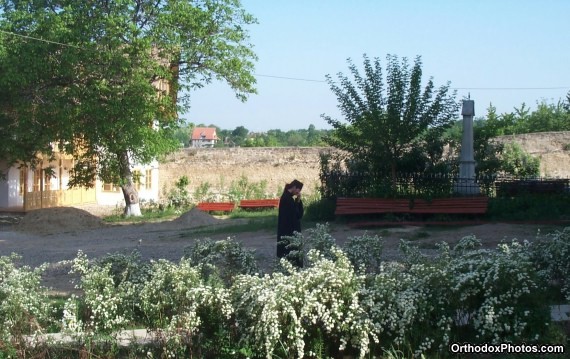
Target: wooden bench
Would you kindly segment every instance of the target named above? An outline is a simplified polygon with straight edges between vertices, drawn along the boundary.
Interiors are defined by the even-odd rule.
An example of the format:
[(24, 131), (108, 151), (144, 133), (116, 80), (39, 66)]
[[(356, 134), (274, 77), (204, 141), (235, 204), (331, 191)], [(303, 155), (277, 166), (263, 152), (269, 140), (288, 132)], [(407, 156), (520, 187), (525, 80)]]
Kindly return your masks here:
[(197, 208), (203, 211), (208, 212), (230, 212), (234, 210), (235, 206), (236, 205), (232, 202), (201, 202), (197, 204)]
[(256, 199), (254, 200), (241, 200), (239, 206), (241, 208), (246, 209), (250, 209), (273, 208), (278, 208), (280, 199)]
[(464, 197), (444, 198), (428, 200), (418, 199), (393, 199), (371, 198), (337, 198), (335, 215), (381, 214), (388, 213), (434, 214), (483, 214), (487, 212), (488, 204), (488, 197), (484, 196), (476, 197)]

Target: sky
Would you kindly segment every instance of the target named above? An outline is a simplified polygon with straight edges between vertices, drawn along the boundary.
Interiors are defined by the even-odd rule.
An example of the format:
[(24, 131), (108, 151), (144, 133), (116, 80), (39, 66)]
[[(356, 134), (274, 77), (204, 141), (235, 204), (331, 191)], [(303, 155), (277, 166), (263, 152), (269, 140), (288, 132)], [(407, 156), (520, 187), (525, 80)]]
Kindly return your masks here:
[[(510, 112), (524, 102), (533, 109), (538, 101), (555, 102), (565, 98), (570, 89), (570, 0), (393, 0), (242, 0), (242, 7), (257, 18), (258, 24), (250, 26), (250, 41), (258, 57), (255, 70), (257, 94), (251, 95), (245, 103), (240, 102), (229, 87), (222, 83), (213, 83), (191, 93), (191, 109), (180, 117), (194, 123), (214, 124), (224, 129), (233, 129), (241, 125), (251, 131), (306, 129), (312, 124), (318, 129), (331, 128), (321, 115), (342, 119), (336, 99), (325, 80), (325, 75), (348, 74), (347, 58), (351, 58), (355, 64), (362, 65), (362, 54), (380, 58), (383, 64), (387, 54), (408, 58), (411, 64), (416, 56), (422, 56), (424, 83), (431, 76), (436, 87), (451, 81), (451, 88), (457, 88), (457, 100), (468, 96), (475, 101), (476, 117), (485, 115), (489, 104), (493, 104), (499, 113)], [(303, 80), (282, 79), (269, 76), (294, 78)]]

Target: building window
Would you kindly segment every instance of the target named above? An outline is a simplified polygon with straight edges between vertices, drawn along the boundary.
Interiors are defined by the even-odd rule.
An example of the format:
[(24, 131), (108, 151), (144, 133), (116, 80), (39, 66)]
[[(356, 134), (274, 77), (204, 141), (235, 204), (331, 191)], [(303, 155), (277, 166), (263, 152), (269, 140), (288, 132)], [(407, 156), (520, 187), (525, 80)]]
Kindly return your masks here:
[(44, 171), (44, 191), (48, 191), (51, 190), (51, 176)]
[(137, 170), (136, 170), (134, 171), (133, 172), (133, 182), (134, 186), (137, 191), (140, 191), (141, 187), (141, 171)]
[(33, 192), (39, 192), (41, 188), (42, 170), (40, 169), (36, 169), (35, 171), (34, 169), (33, 182)]
[(103, 192), (119, 192), (120, 188), (111, 183), (103, 183)]
[(144, 188), (148, 189), (152, 189), (152, 170), (146, 170), (144, 177)]
[(25, 185), (27, 178), (26, 173), (27, 175), (27, 169), (25, 168), (21, 168), (19, 172), (19, 194), (21, 195), (24, 193)]

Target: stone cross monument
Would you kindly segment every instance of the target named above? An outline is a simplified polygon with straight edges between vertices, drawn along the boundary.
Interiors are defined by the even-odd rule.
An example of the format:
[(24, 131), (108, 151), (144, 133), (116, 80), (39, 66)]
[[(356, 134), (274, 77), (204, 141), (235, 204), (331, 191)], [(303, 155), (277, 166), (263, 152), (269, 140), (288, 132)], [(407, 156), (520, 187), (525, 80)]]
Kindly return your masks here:
[(471, 195), (480, 193), (479, 187), (475, 181), (475, 167), (476, 163), (474, 159), (473, 138), (473, 118), (475, 114), (473, 100), (463, 100), (462, 107), (463, 127), (461, 151), (459, 165), (459, 178), (455, 185), (455, 192), (464, 195)]

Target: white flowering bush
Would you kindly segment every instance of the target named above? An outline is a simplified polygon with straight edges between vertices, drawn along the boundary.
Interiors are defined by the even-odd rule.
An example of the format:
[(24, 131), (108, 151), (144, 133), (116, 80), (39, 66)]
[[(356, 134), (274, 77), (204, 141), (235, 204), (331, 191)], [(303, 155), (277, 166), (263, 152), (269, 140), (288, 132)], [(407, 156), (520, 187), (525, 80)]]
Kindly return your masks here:
[(21, 257), (13, 253), (11, 256), (0, 256), (0, 348), (6, 348), (22, 344), (22, 335), (39, 334), (44, 332), (46, 327), (51, 321), (51, 307), (48, 300), (46, 289), (40, 285), (41, 275), (45, 269), (45, 265), (32, 269), (27, 266), (19, 266), (15, 264)]
[(570, 300), (570, 227), (566, 227), (561, 231), (557, 231), (551, 234), (537, 238), (532, 244), (532, 260), (536, 264), (539, 275), (551, 285), (556, 291), (560, 293), (560, 299)]
[(283, 258), (282, 265), (288, 273), (276, 273), (262, 277), (246, 276), (239, 276), (232, 287), (232, 296), (239, 328), (244, 342), (256, 350), (259, 355), (271, 358), (278, 356), (303, 358), (316, 356), (316, 351), (337, 352), (349, 349), (357, 350), (361, 359), (368, 351), (371, 338), (376, 339), (372, 324), (360, 302), (360, 288), (363, 278), (355, 273), (351, 263), (340, 249), (332, 246), (331, 253), (335, 257), (332, 261), (314, 249), (308, 253), (309, 267), (300, 271)]
[(454, 249), (454, 253), (460, 250), (462, 255), (452, 258), (448, 270), (454, 274), (451, 278), (451, 290), (463, 318), (473, 329), (475, 336), (474, 341), (498, 343), (503, 342), (537, 340), (545, 331), (550, 319), (548, 306), (544, 296), (545, 286), (536, 273), (535, 266), (531, 259), (531, 246), (528, 242), (520, 243), (514, 239), (511, 244), (501, 243), (496, 250), (478, 249), (465, 250), (464, 242), (474, 243), (474, 238), (463, 238), (462, 247)]
[(82, 296), (74, 296), (70, 297), (64, 307), (64, 315), (62, 321), (64, 330), (70, 334), (83, 334), (87, 335), (100, 334), (111, 334), (125, 328), (132, 319), (132, 307), (127, 305), (133, 301), (128, 299), (128, 294), (134, 295), (128, 282), (119, 283), (116, 285), (111, 270), (112, 264), (108, 263), (102, 266), (90, 262), (83, 252), (79, 251), (77, 257), (73, 260), (71, 273), (80, 274), (80, 280), (76, 287), (82, 291)]
[(233, 313), (233, 309), (230, 300), (229, 290), (219, 285), (211, 285), (203, 280), (200, 267), (192, 265), (189, 259), (183, 259), (177, 264), (164, 260), (152, 261), (151, 266), (151, 275), (140, 292), (139, 302), (140, 308), (144, 316), (144, 323), (148, 330), (156, 332), (163, 337), (164, 349), (166, 353), (178, 351), (180, 355), (189, 356), (195, 346), (204, 345), (199, 341), (208, 339), (203, 336), (204, 332), (210, 334), (218, 329), (227, 328)]
[(430, 351), (446, 350), (450, 342), (504, 342), (537, 340), (545, 331), (550, 319), (544, 296), (544, 287), (536, 274), (530, 258), (529, 244), (514, 241), (510, 244), (502, 244), (495, 250), (481, 249), (479, 240), (472, 236), (462, 239), (452, 251), (446, 244), (440, 245), (440, 254), (434, 258), (428, 258), (416, 248), (402, 242), (401, 248), (405, 256), (403, 262), (382, 264), (380, 272), (367, 280), (363, 293), (363, 302), (375, 328), (380, 335), (382, 348), (403, 348), (417, 356)]
[(383, 248), (383, 238), (377, 235), (372, 236), (367, 233), (360, 236), (349, 237), (343, 248), (346, 255), (355, 267), (360, 271), (367, 273), (371, 273), (378, 272), (380, 267)]
[(381, 267), (380, 272), (367, 280), (367, 285), (362, 289), (363, 295), (363, 302), (376, 331), (381, 339), (381, 346), (385, 348), (396, 347), (409, 349), (416, 355), (432, 350), (437, 350), (449, 344), (453, 320), (448, 293), (449, 273), (444, 266), (437, 265), (415, 264), (407, 268), (401, 264), (393, 263), (388, 263)]
[(234, 276), (241, 274), (247, 274), (252, 275), (259, 272), (259, 270), (255, 256), (255, 251), (244, 248), (241, 242), (236, 241), (233, 237), (229, 237), (224, 240), (214, 241), (208, 238), (201, 240), (197, 240), (194, 245), (184, 250), (185, 255), (184, 257), (189, 259), (191, 264), (202, 268), (202, 275), (206, 278), (213, 274), (219, 277), (227, 283), (231, 283)]
[[(144, 348), (146, 357), (303, 358), (387, 356), (405, 353), (402, 357), (445, 354), (450, 343), (548, 342), (549, 310), (551, 287), (568, 296), (570, 228), (531, 243), (514, 241), (502, 243), (495, 249), (483, 249), (480, 240), (473, 236), (463, 237), (453, 249), (445, 243), (439, 244), (439, 254), (429, 256), (403, 240), (400, 246), (404, 258), (396, 263), (380, 261), (382, 246), (381, 238), (366, 235), (349, 239), (343, 251), (335, 246), (327, 225), (318, 225), (303, 235), (304, 267), (298, 268), (285, 259), (280, 260), (281, 271), (258, 276), (253, 254), (231, 239), (224, 241), (199, 241), (179, 263), (162, 260), (143, 263), (137, 252), (129, 255), (115, 254), (91, 261), (80, 251), (72, 264), (72, 272), (81, 275), (77, 287), (81, 293), (66, 300), (58, 319), (65, 333), (74, 335), (88, 355), (110, 357), (114, 355), (97, 348), (97, 339), (107, 339), (128, 326), (144, 327), (160, 339)], [(24, 335), (43, 333), (55, 320), (45, 289), (39, 284), (44, 266), (35, 269), (15, 264), (18, 256), (0, 258), (0, 358), (26, 356)]]
[[(290, 250), (286, 257), (290, 262), (302, 267), (311, 264), (307, 254), (312, 250), (317, 250), (323, 257), (331, 259), (335, 257), (332, 251), (332, 247), (335, 246), (336, 241), (330, 234), (330, 227), (328, 223), (322, 224), (317, 223), (315, 228), (311, 228), (301, 233), (295, 232), (293, 236), (283, 236), (283, 240), (288, 242), (286, 248)], [(280, 263), (279, 261), (277, 270), (281, 270), (284, 268), (279, 268)]]

